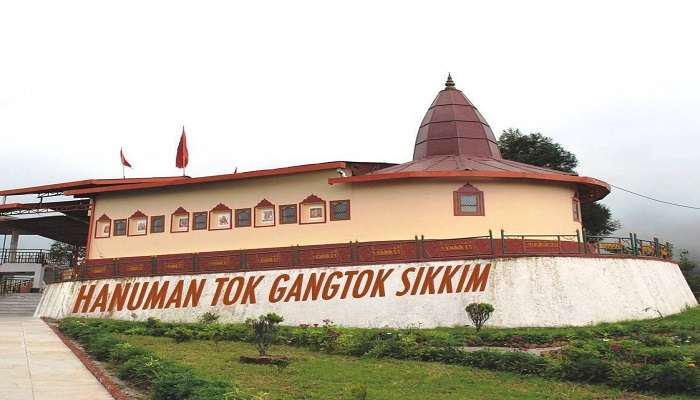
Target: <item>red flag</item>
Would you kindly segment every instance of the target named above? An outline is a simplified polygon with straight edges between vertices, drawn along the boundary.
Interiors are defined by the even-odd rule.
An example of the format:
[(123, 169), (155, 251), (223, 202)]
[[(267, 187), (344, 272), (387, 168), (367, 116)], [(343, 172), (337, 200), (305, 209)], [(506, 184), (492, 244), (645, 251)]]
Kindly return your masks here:
[(121, 164), (126, 167), (133, 168), (131, 164), (127, 161), (123, 153), (123, 149), (120, 148), (120, 152)]
[(189, 159), (188, 158), (188, 154), (185, 131), (183, 126), (183, 128), (179, 144), (177, 149), (176, 160), (176, 167), (184, 169), (188, 164)]

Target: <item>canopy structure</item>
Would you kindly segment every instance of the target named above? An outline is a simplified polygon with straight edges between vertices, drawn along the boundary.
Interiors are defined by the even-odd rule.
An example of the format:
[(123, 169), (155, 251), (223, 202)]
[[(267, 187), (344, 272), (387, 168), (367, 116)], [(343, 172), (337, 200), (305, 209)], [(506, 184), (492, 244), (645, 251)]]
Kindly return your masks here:
[(0, 235), (10, 235), (14, 234), (25, 235), (37, 235), (64, 243), (85, 247), (88, 235), (88, 221), (86, 212), (85, 221), (72, 217), (63, 215), (51, 216), (46, 216), (34, 218), (18, 218), (0, 217)]
[[(66, 192), (73, 190), (86, 190), (108, 186), (111, 187), (134, 184), (153, 183), (161, 183), (183, 178), (181, 177), (151, 177), (145, 178), (111, 179), (90, 179), (4, 190), (0, 190), (0, 195), (6, 200), (8, 196), (14, 196), (35, 195), (39, 201), (26, 203), (10, 202), (0, 205), (0, 235), (37, 235), (64, 243), (80, 246), (85, 246), (87, 241), (89, 229), (89, 217), (90, 199), (83, 199), (60, 201), (43, 201), (47, 198), (61, 196), (66, 196)], [(24, 217), (29, 215), (42, 215), (37, 217)]]

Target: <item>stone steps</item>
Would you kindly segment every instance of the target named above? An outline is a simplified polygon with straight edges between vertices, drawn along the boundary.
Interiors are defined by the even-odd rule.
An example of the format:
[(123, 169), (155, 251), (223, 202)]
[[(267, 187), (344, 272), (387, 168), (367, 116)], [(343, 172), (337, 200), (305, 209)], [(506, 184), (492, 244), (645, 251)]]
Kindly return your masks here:
[(34, 316), (33, 315), (40, 301), (41, 297), (41, 293), (14, 293), (0, 296), (0, 317)]

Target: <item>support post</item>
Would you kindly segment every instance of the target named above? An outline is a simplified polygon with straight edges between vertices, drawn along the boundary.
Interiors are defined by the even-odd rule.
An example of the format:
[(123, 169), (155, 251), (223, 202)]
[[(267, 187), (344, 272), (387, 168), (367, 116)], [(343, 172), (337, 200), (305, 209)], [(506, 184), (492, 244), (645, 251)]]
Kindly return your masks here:
[(633, 234), (631, 232), (629, 235), (630, 241), (631, 251), (634, 256), (637, 256), (636, 245)]
[(655, 256), (658, 258), (660, 258), (660, 243), (658, 238), (656, 237), (654, 237), (654, 248)]
[(578, 250), (578, 254), (582, 253), (581, 252), (581, 237), (580, 232), (577, 228), (576, 230), (577, 246)]
[(501, 255), (505, 255), (506, 253), (505, 248), (506, 250), (505, 236), (504, 229), (501, 229)]
[(158, 274), (158, 266), (157, 255), (156, 257), (155, 255), (151, 257), (151, 276), (159, 275)]
[(16, 262), (16, 258), (19, 240), (19, 236), (18, 232), (14, 231), (12, 231), (10, 243), (9, 262), (12, 263)]
[[(7, 234), (3, 235), (2, 254), (3, 258), (0, 258), (0, 265), (2, 265), (5, 261), (6, 263), (6, 242)], [(2, 205), (5, 205), (7, 200), (7, 196), (5, 194), (2, 198)]]

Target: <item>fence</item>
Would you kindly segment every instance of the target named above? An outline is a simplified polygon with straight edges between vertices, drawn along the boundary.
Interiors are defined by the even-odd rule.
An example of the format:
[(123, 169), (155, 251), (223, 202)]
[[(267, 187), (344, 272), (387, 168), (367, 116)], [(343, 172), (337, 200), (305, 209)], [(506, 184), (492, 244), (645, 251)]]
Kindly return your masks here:
[(661, 243), (657, 237), (652, 240), (648, 240), (638, 239), (636, 233), (632, 233), (625, 237), (603, 236), (586, 236), (584, 241), (589, 243), (589, 249), (592, 245), (594, 251), (599, 254), (614, 255), (624, 255), (653, 257), (666, 259), (671, 258), (673, 246), (669, 243)]
[[(223, 251), (88, 260), (77, 269), (75, 279), (88, 279), (226, 272), (236, 271), (340, 266), (408, 262), (442, 261), (507, 256), (559, 255), (564, 256), (646, 256), (658, 258), (670, 258), (670, 244), (665, 245), (666, 251), (662, 251), (662, 247), (656, 239), (652, 242), (639, 240), (633, 234), (628, 238), (606, 237), (583, 237), (578, 230), (575, 234), (539, 235), (507, 234), (501, 230), (501, 238), (495, 238), (490, 230), (488, 235), (450, 239), (428, 239), (416, 236), (414, 240), (361, 242), (355, 241), (350, 243)], [(620, 245), (620, 252), (607, 245), (616, 239), (634, 239), (629, 252), (625, 245)], [(654, 243), (652, 254), (647, 254), (648, 243)], [(64, 273), (59, 279), (72, 279)]]
[(0, 295), (4, 295), (12, 293), (28, 292), (31, 291), (33, 279), (11, 278), (7, 278), (5, 279), (0, 279)]
[(74, 269), (70, 267), (48, 266), (44, 270), (44, 275), (43, 277), (44, 283), (48, 284), (71, 280), (74, 278)]
[(45, 265), (49, 263), (49, 251), (42, 249), (24, 249), (18, 250), (4, 249), (0, 251), (0, 264), (7, 263), (33, 263)]

